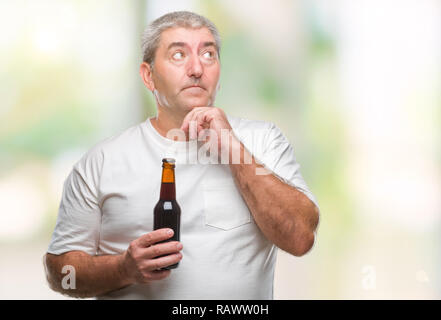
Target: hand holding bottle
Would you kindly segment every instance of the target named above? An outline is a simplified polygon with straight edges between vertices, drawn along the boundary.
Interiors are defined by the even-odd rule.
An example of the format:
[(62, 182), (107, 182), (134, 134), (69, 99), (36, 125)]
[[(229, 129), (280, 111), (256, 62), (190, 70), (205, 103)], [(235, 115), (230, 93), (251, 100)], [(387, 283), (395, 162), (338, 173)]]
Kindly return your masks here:
[(182, 245), (179, 241), (172, 241), (161, 243), (157, 243), (173, 237), (173, 229), (163, 228), (148, 233), (131, 242), (128, 249), (123, 254), (121, 270), (124, 276), (128, 278), (131, 283), (147, 283), (151, 281), (164, 279), (170, 275), (171, 270), (159, 270), (177, 263), (183, 258), (180, 252)]

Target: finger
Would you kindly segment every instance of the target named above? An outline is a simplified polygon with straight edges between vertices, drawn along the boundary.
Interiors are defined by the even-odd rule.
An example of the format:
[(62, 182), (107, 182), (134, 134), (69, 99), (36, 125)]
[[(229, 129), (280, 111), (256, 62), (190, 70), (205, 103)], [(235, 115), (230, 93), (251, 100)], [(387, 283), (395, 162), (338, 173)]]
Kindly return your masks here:
[(212, 110), (208, 110), (210, 111), (204, 113), (203, 115), (202, 122), (207, 123), (209, 125), (214, 118), (215, 118), (215, 113), (213, 108)]
[(191, 138), (196, 139), (200, 136), (201, 132), (205, 129), (207, 129), (210, 127), (210, 123), (206, 121), (205, 122), (206, 114), (210, 112), (210, 109), (206, 108), (205, 108), (199, 112), (194, 114), (192, 119), (195, 123), (193, 132), (190, 132), (194, 135)]
[(177, 241), (172, 241), (170, 242), (153, 245), (148, 248), (142, 253), (142, 257), (147, 259), (151, 259), (165, 255), (174, 254), (174, 253), (178, 253), (183, 247), (181, 243)]
[(138, 246), (143, 247), (148, 247), (160, 241), (166, 240), (172, 237), (174, 233), (172, 229), (167, 228), (164, 228), (156, 230), (143, 235), (136, 240)]
[(197, 139), (198, 135), (198, 133), (201, 129), (201, 125), (198, 119), (199, 119), (199, 115), (205, 112), (205, 108), (201, 108), (203, 107), (199, 108), (194, 112), (189, 120), (189, 128), (188, 132), (189, 134), (189, 138), (193, 140), (193, 139)]
[(176, 254), (171, 254), (163, 257), (152, 259), (147, 261), (146, 269), (152, 271), (167, 267), (168, 266), (178, 263), (182, 258), (182, 254), (180, 253), (174, 253)]
[(185, 116), (181, 126), (181, 131), (182, 129), (185, 133), (186, 132), (188, 131), (190, 126), (190, 122), (194, 117), (194, 115), (200, 112), (205, 110), (208, 107), (195, 107)]
[(182, 131), (187, 132), (189, 128), (189, 122), (191, 119), (195, 111), (200, 108), (194, 108), (185, 116), (181, 126), (181, 130), (184, 130)]
[(198, 139), (204, 140), (210, 140), (212, 136), (216, 141), (218, 133), (217, 134), (216, 130), (212, 124), (212, 122), (215, 116), (213, 109), (211, 109), (203, 113), (198, 116), (198, 121), (199, 125), (198, 128), (200, 129), (198, 133)]
[(150, 271), (149, 274), (148, 281), (153, 280), (161, 280), (169, 276), (171, 272), (171, 270), (156, 270), (154, 271)]
[(189, 123), (188, 135), (190, 140), (192, 140), (196, 139), (198, 130), (198, 126), (197, 121), (193, 120), (190, 120)]

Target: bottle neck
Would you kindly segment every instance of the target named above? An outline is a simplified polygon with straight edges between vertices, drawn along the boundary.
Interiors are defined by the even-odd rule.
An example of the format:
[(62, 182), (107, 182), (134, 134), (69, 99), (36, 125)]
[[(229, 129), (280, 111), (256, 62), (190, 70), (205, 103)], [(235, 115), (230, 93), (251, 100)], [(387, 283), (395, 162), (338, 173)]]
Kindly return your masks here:
[(161, 183), (160, 198), (162, 200), (176, 200), (175, 178), (174, 170), (174, 166), (173, 166), (166, 164), (163, 166)]

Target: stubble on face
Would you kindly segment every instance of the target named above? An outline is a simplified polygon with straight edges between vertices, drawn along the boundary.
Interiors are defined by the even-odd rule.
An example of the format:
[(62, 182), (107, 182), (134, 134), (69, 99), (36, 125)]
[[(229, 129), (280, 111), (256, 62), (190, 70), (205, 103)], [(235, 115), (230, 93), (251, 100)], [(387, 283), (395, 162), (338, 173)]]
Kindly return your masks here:
[(159, 106), (170, 108), (170, 105), (168, 101), (167, 100), (166, 96), (159, 93), (157, 89), (156, 88), (153, 92), (154, 95), (156, 99), (157, 104), (161, 105)]

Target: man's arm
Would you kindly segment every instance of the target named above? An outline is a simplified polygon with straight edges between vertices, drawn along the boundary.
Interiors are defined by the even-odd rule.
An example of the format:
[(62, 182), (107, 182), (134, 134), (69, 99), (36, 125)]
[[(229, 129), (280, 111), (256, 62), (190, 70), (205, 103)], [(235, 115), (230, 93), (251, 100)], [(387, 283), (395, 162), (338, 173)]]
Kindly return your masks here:
[[(51, 289), (71, 297), (82, 298), (92, 297), (102, 295), (111, 291), (122, 288), (131, 284), (127, 275), (124, 274), (123, 263), (123, 255), (92, 256), (82, 251), (71, 251), (60, 255), (55, 255), (48, 253), (43, 257), (47, 280)], [(63, 267), (68, 265), (74, 267), (74, 274), (68, 275), (75, 277), (75, 288), (62, 288), (63, 279), (67, 274), (62, 273)]]
[[(272, 174), (259, 175), (255, 173), (266, 169), (261, 165), (256, 163), (255, 159), (251, 156), (241, 142), (231, 144), (240, 148), (241, 159), (240, 164), (232, 164), (230, 160), (230, 168), (236, 183), (257, 224), (266, 237), (272, 242), (280, 248), (296, 256), (300, 256), (308, 252), (312, 247), (314, 243), (314, 233), (318, 225), (319, 215), (318, 209), (311, 200), (300, 191), (293, 187), (283, 182), (278, 178)], [(246, 159), (252, 159), (252, 164), (244, 164), (244, 154)], [(238, 154), (236, 149), (233, 153)]]
[[(207, 127), (211, 130), (209, 139), (220, 158), (225, 152), (229, 157), (229, 164), (236, 183), (257, 224), (267, 238), (280, 248), (296, 256), (301, 256), (311, 249), (314, 243), (315, 231), (318, 224), (319, 215), (318, 208), (301, 192), (295, 188), (283, 182), (272, 174), (262, 175), (256, 175), (256, 169), (267, 170), (262, 166), (257, 164), (255, 160), (240, 141), (236, 138), (223, 110), (216, 107), (195, 107), (184, 118), (181, 128), (187, 134), (189, 139), (197, 139), (204, 136), (204, 132)], [(240, 164), (232, 164), (233, 156), (238, 154), (240, 148)], [(252, 164), (246, 164), (245, 159), (252, 159)], [(226, 137), (221, 132), (226, 129), (229, 133)], [(234, 159), (234, 163), (239, 162)]]
[[(171, 270), (157, 270), (179, 262), (182, 257), (181, 250), (183, 245), (176, 241), (157, 244), (155, 243), (171, 238), (174, 230), (168, 229), (159, 229), (146, 234), (131, 242), (129, 248), (121, 255), (92, 256), (82, 251), (71, 251), (61, 255), (46, 254), (43, 259), (47, 278), (50, 288), (53, 290), (72, 297), (83, 298), (99, 296), (135, 283), (148, 283), (152, 281), (164, 279), (170, 275)], [(73, 266), (75, 273), (75, 288), (63, 288), (62, 279), (68, 275), (62, 273), (63, 267), (67, 265)]]

